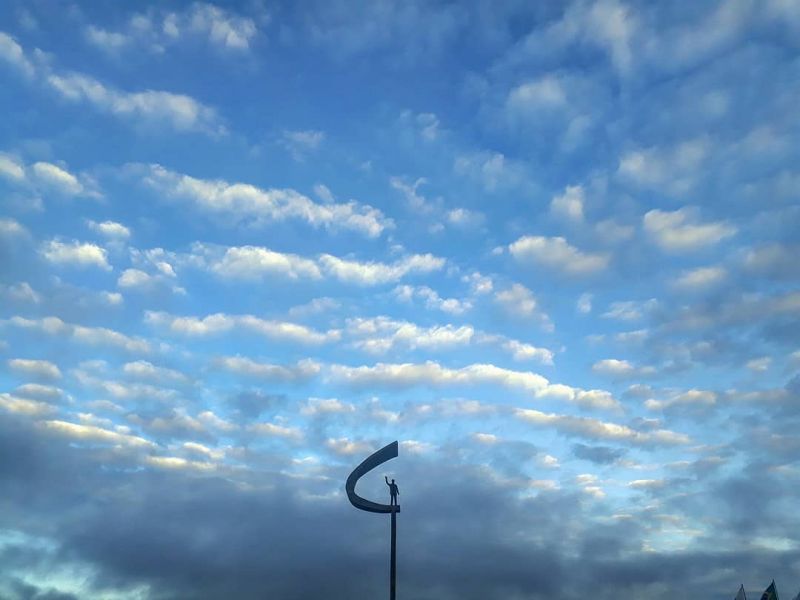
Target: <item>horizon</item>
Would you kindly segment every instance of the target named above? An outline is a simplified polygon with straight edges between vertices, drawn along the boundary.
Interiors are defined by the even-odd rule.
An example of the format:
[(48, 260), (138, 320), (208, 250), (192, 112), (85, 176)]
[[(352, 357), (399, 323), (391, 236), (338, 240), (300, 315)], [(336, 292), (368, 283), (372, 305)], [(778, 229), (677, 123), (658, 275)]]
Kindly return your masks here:
[(358, 489), (366, 500), (389, 503), (385, 476), (400, 489), (397, 529), (397, 597), (423, 600), (557, 598), (665, 600), (677, 594), (731, 600), (743, 582), (754, 597), (774, 578), (788, 599), (800, 591), (800, 149), (800, 4), (778, 0), (664, 4), (616, 0), (527, 3), (349, 1), (101, 4), (81, 0), (42, 4), (10, 0), (0, 10), (0, 353), (0, 597), (18, 599), (374, 598), (386, 593), (389, 518), (353, 510), (343, 486), (353, 467), (394, 439), (400, 456), (363, 477)]

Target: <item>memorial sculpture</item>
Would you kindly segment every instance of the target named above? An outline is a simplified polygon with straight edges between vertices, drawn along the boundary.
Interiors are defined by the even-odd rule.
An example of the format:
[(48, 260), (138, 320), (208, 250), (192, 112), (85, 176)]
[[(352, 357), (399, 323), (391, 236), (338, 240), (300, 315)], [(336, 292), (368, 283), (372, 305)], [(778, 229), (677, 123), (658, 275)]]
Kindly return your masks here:
[(380, 504), (363, 498), (356, 493), (355, 488), (357, 481), (368, 472), (387, 461), (398, 456), (398, 442), (394, 441), (372, 454), (356, 467), (347, 478), (345, 488), (349, 500), (354, 507), (368, 512), (379, 513), (391, 513), (390, 572), (390, 600), (395, 600), (396, 596), (396, 515), (401, 511), (397, 500), (399, 489), (393, 478), (390, 483), (385, 475), (385, 481), (389, 487), (390, 495), (390, 504)]

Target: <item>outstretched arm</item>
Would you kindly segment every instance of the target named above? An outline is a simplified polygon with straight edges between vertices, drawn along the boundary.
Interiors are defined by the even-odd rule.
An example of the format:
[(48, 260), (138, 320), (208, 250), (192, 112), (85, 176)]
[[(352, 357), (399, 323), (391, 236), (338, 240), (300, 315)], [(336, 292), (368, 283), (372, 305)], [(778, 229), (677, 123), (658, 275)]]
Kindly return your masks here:
[(388, 477), (387, 476), (383, 477), (385, 478), (385, 481), (387, 485), (390, 485), (388, 479)]

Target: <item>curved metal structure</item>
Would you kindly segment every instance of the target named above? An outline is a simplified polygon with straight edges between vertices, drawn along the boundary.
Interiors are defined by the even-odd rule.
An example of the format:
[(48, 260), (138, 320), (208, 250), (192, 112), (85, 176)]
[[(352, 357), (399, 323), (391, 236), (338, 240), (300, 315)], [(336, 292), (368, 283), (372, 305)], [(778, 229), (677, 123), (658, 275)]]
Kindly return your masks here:
[(398, 456), (398, 442), (394, 441), (372, 454), (354, 469), (347, 479), (345, 487), (348, 498), (352, 505), (357, 508), (368, 512), (379, 513), (395, 513), (400, 512), (400, 505), (382, 504), (364, 499), (355, 492), (355, 487), (358, 480), (365, 474), (381, 464)]

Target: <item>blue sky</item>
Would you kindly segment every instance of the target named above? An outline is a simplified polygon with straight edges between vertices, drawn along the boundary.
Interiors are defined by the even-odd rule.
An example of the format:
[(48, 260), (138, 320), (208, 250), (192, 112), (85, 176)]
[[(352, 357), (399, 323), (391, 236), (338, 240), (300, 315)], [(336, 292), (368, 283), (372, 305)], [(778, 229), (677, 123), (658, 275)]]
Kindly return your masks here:
[(385, 587), (385, 522), (376, 515), (354, 514), (342, 491), (348, 471), (372, 451), (397, 438), (401, 457), (363, 484), (364, 495), (385, 496), (382, 474), (396, 475), (401, 491), (400, 590), (415, 598), (670, 597), (693, 594), (731, 598), (741, 582), (755, 593), (774, 577), (787, 595), (800, 585), (797, 503), (800, 411), (799, 170), (800, 10), (794, 1), (654, 3), (601, 0), (557, 3), (338, 2), (115, 5), (7, 2), (0, 10), (0, 299), (0, 546), (4, 598), (63, 598), (372, 597)]

